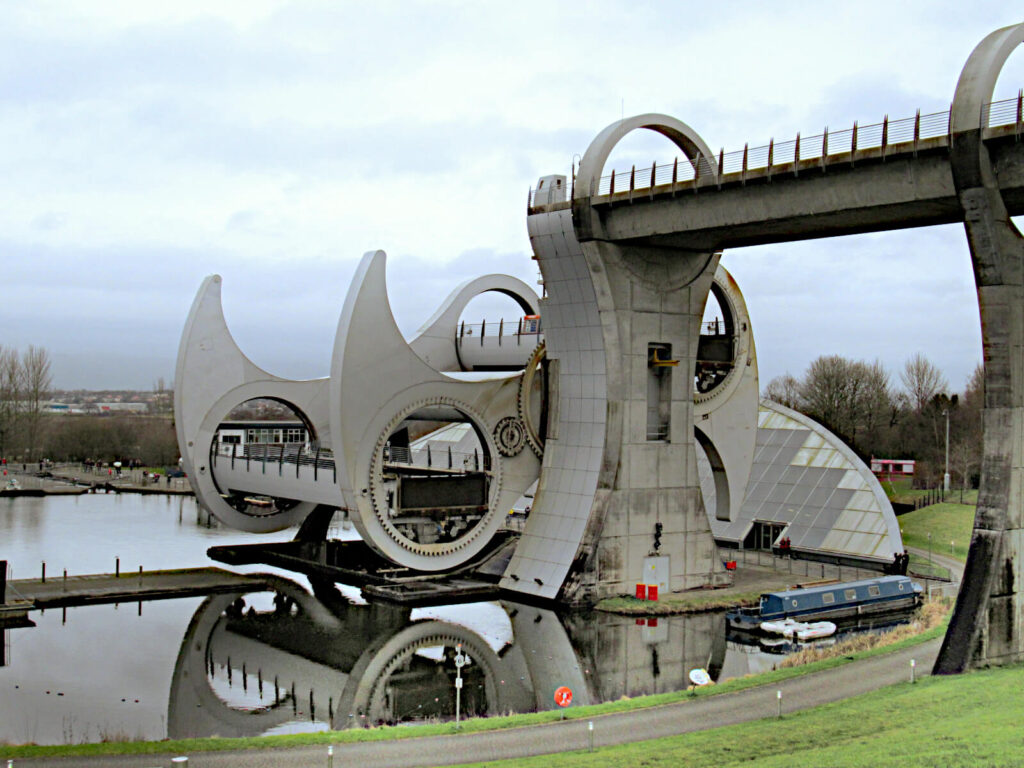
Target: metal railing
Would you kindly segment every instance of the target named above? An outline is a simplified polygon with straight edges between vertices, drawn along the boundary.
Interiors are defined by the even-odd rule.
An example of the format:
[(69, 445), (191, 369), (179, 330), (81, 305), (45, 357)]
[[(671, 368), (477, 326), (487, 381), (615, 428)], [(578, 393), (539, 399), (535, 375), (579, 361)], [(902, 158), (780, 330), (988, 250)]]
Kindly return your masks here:
[(212, 453), (211, 462), (215, 469), (219, 462), (228, 462), (231, 470), (241, 469), (248, 472), (255, 471), (264, 474), (275, 473), (283, 477), (286, 466), (294, 466), (295, 477), (299, 479), (301, 467), (312, 467), (314, 482), (323, 479), (336, 482), (336, 468), (333, 452), (329, 449), (316, 448), (308, 449), (302, 444), (251, 444), (245, 445), (220, 443)]
[(719, 318), (708, 321), (701, 322), (700, 335), (715, 336), (724, 335), (727, 333), (727, 329), (725, 321)]
[(524, 343), (536, 345), (538, 336), (542, 334), (540, 317), (535, 318), (520, 318), (516, 321), (506, 321), (502, 319), (497, 323), (488, 324), (485, 320), (480, 323), (460, 323), (458, 331), (458, 341), (460, 345), (471, 341), (475, 342), (479, 339), (479, 343), (482, 347), (485, 338), (497, 338), (499, 347), (504, 339), (509, 339), (518, 345)]
[[(949, 136), (950, 129), (950, 110), (926, 114), (918, 111), (914, 117), (892, 120), (886, 116), (882, 122), (863, 126), (854, 121), (851, 128), (804, 137), (799, 134), (793, 140), (776, 142), (773, 138), (767, 145), (755, 147), (745, 145), (743, 149), (727, 153), (722, 149), (716, 158), (700, 156), (694, 161), (677, 157), (669, 163), (638, 169), (634, 166), (627, 172), (612, 171), (599, 179), (595, 189), (588, 190), (591, 197), (628, 193), (629, 197), (639, 189), (652, 193), (655, 187), (668, 186), (673, 191), (721, 185), (721, 176), (739, 174), (741, 182), (748, 172), (800, 172), (807, 162), (817, 160), (820, 167), (827, 167), (836, 157), (853, 163), (859, 151), (880, 150), (883, 157), (889, 153), (916, 152), (922, 141)], [(1018, 139), (1024, 132), (1024, 89), (1014, 98), (991, 102), (982, 106), (981, 123), (983, 128), (1015, 126)], [(533, 207), (536, 191), (532, 188), (528, 197), (528, 209)], [(576, 197), (575, 178), (571, 188), (572, 199)]]
[[(336, 482), (336, 465), (333, 453), (330, 449), (308, 449), (302, 444), (219, 444), (212, 453), (211, 462), (214, 468), (226, 464), (233, 471), (238, 470), (283, 476), (288, 472), (290, 477), (294, 466), (294, 475), (298, 480), (302, 467), (312, 467), (314, 481), (325, 480)], [(408, 465), (413, 467), (443, 469), (459, 472), (486, 471), (491, 470), (489, 458), (478, 450), (471, 452), (453, 451), (450, 446), (445, 449), (427, 444), (424, 448), (385, 446), (383, 459), (387, 463)]]
[(473, 452), (453, 451), (450, 445), (442, 447), (427, 443), (424, 447), (385, 446), (383, 459), (388, 464), (401, 464), (421, 468), (430, 468), (469, 472), (490, 470), (490, 459), (476, 448)]

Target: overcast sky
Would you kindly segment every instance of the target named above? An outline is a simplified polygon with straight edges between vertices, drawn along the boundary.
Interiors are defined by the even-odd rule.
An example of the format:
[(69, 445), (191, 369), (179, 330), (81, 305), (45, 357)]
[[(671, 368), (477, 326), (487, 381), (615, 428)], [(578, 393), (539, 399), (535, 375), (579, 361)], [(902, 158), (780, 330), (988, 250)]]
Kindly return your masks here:
[[(713, 149), (734, 150), (822, 130), (947, 109), (962, 63), (985, 33), (1020, 20), (1009, 2), (739, 2), (356, 3), (66, 2), (0, 2), (0, 344), (22, 349), (31, 343), (50, 350), (59, 388), (151, 388), (160, 376), (170, 384), (182, 326), (203, 276), (220, 273), (229, 325), (246, 354), (273, 373), (296, 378), (327, 375), (340, 306), (359, 257), (370, 248), (386, 250), (391, 301), (403, 332), (413, 332), (458, 282), (482, 274), (502, 271), (536, 282), (524, 220), (527, 192), (541, 174), (565, 173), (602, 128), (624, 115), (662, 111), (689, 123)], [(937, 228), (728, 251), (722, 259), (748, 298), (763, 383), (786, 370), (798, 375), (821, 353), (881, 361), (894, 373), (918, 350), (939, 366), (958, 390), (981, 357), (978, 313), (963, 227)], [(663, 139), (631, 136), (618, 152), (621, 162), (671, 159)], [(1024, 83), (1024, 53), (1016, 53), (998, 83), (995, 98), (1011, 98)]]

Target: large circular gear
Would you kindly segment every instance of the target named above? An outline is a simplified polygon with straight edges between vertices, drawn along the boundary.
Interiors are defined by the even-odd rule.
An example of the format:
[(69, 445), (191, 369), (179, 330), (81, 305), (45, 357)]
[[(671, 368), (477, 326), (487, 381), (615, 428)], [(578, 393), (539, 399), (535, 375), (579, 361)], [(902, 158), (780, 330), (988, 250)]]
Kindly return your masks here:
[[(546, 342), (540, 342), (531, 355), (526, 364), (519, 385), (517, 400), (517, 408), (519, 419), (525, 428), (527, 443), (538, 458), (543, 458), (544, 450), (544, 440), (532, 419), (531, 410), (534, 380), (539, 369), (546, 359)], [(542, 393), (546, 397), (548, 393)]]
[[(389, 421), (376, 442), (370, 462), (368, 484), (370, 499), (374, 514), (385, 533), (397, 544), (408, 551), (425, 557), (449, 555), (467, 547), (488, 529), (488, 523), (497, 513), (497, 500), (500, 494), (502, 473), (499, 453), (485, 419), (469, 406), (453, 398), (442, 397), (421, 400), (407, 407)], [(491, 458), (491, 478), (488, 495), (488, 508), (481, 519), (458, 538), (449, 542), (423, 544), (412, 540), (394, 526), (390, 518), (386, 491), (382, 486), (384, 455), (385, 446), (394, 430), (410, 415), (424, 407), (442, 405), (454, 408), (473, 421), (477, 433)]]
[(462, 627), (437, 620), (427, 620), (412, 624), (385, 641), (378, 649), (369, 651), (370, 658), (357, 664), (360, 674), (350, 678), (354, 684), (343, 692), (335, 717), (334, 728), (342, 728), (353, 723), (348, 714), (359, 716), (360, 725), (364, 716), (375, 722), (386, 713), (386, 691), (391, 676), (408, 658), (424, 648), (435, 647), (453, 648), (460, 644), (464, 651), (482, 671), (485, 688), (484, 693), (489, 715), (503, 710), (502, 692), (498, 679), (499, 660), (492, 649), (479, 637)]

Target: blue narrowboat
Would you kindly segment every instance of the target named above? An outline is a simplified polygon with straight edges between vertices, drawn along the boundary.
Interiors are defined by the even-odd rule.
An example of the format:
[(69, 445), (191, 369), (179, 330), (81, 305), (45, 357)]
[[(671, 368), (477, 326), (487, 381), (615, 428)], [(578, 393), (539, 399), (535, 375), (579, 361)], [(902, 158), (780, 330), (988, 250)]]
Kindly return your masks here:
[(913, 608), (920, 604), (923, 594), (921, 586), (905, 576), (891, 575), (851, 582), (836, 583), (762, 594), (757, 608), (741, 608), (725, 614), (730, 629), (758, 633), (761, 621), (789, 618), (808, 620), (842, 619), (876, 613), (885, 613)]

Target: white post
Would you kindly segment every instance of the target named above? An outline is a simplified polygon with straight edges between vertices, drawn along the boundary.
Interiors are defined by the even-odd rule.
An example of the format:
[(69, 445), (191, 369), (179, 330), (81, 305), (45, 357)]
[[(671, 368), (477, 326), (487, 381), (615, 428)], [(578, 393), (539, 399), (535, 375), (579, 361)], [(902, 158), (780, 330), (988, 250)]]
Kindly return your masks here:
[(455, 688), (456, 700), (455, 704), (456, 728), (459, 728), (460, 723), (461, 690), (462, 686), (461, 669), (464, 665), (466, 661), (465, 657), (461, 650), (461, 643), (456, 644), (456, 655), (454, 661), (456, 668), (457, 674), (455, 682)]
[(777, 689), (777, 702), (778, 708), (777, 713), (777, 717), (781, 718), (782, 712), (782, 691)]
[(911, 675), (911, 684), (916, 683), (915, 676), (916, 659), (911, 659), (910, 663)]
[(593, 721), (588, 721), (589, 750), (589, 751), (594, 752), (594, 725)]
[(945, 461), (944, 490), (947, 493), (950, 489), (949, 456), (949, 409), (947, 408), (944, 412), (946, 419)]
[(328, 768), (333, 768), (333, 759), (334, 749), (333, 745), (329, 745), (327, 750), (328, 764)]

